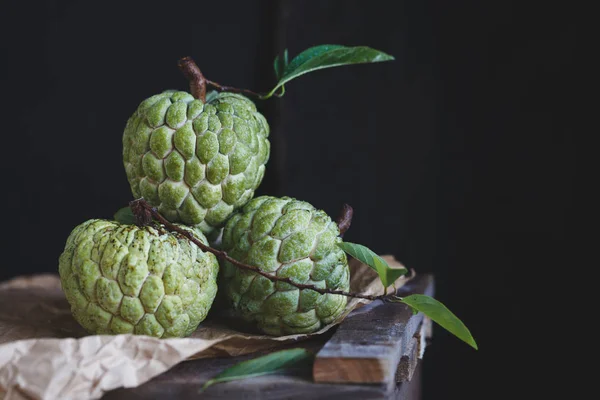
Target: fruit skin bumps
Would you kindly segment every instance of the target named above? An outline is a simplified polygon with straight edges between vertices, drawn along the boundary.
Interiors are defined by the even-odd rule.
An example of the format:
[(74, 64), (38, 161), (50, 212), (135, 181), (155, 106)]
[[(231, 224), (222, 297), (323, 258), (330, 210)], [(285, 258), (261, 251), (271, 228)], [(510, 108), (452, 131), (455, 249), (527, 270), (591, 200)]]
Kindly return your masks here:
[(250, 200), (263, 178), (270, 151), (268, 124), (253, 102), (240, 94), (210, 92), (205, 103), (186, 92), (180, 91), (166, 91), (143, 101), (127, 123), (123, 135), (123, 161), (134, 198), (143, 197), (171, 222), (180, 221), (188, 225), (197, 226), (204, 234), (209, 235), (221, 228), (232, 213)]
[[(287, 197), (280, 198), (261, 196), (252, 200), (239, 212), (233, 215), (224, 228), (222, 247), (233, 258), (279, 277), (289, 277), (295, 283), (311, 284), (319, 288), (348, 290), (350, 274), (346, 254), (335, 244), (341, 241), (337, 224), (323, 211), (317, 210), (310, 204)], [(222, 262), (218, 285), (231, 314), (253, 324), (262, 332), (272, 335), (297, 334), (314, 332), (339, 317), (345, 307), (347, 299), (344, 295), (321, 294), (307, 289), (301, 290), (285, 282), (273, 282), (257, 273), (237, 268), (229, 262)]]
[[(62, 287), (75, 318), (88, 332), (96, 334), (112, 334), (131, 333), (162, 337), (181, 337), (190, 335), (205, 318), (217, 293), (218, 262), (213, 254), (204, 252), (186, 238), (159, 231), (152, 227), (140, 227), (99, 219), (92, 219), (81, 224), (74, 229), (67, 240), (65, 248), (59, 259), (59, 271)], [(203, 243), (207, 242), (203, 234), (181, 225), (182, 228), (193, 232)]]

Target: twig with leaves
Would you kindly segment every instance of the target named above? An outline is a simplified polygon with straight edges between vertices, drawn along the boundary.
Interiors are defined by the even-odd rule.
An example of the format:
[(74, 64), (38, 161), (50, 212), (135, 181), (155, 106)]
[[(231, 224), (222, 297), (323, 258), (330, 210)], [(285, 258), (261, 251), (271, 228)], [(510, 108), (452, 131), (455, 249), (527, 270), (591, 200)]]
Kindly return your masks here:
[(289, 62), (287, 48), (282, 57), (277, 56), (274, 62), (274, 66), (277, 82), (274, 88), (267, 93), (258, 93), (247, 89), (243, 89), (222, 85), (216, 82), (206, 79), (192, 58), (188, 56), (179, 60), (178, 65), (186, 78), (190, 81), (191, 93), (195, 98), (205, 101), (206, 97), (206, 87), (210, 86), (220, 91), (247, 94), (265, 100), (273, 96), (280, 97), (285, 93), (285, 84), (290, 81), (304, 74), (317, 70), (344, 65), (380, 62), (394, 60), (394, 57), (383, 52), (364, 46), (349, 47), (338, 45), (318, 45), (310, 48), (302, 52)]
[[(205, 252), (209, 252), (221, 259), (229, 262), (239, 268), (256, 273), (274, 282), (283, 282), (303, 290), (311, 290), (323, 294), (331, 294), (370, 300), (378, 300), (387, 301), (392, 300), (392, 296), (386, 294), (382, 295), (371, 295), (349, 292), (327, 288), (319, 288), (313, 285), (294, 282), (290, 277), (281, 277), (264, 272), (260, 268), (243, 263), (230, 256), (224, 251), (216, 249), (206, 245), (199, 240), (190, 232), (185, 230), (170, 222), (159, 213), (156, 208), (152, 207), (149, 203), (142, 198), (130, 202), (130, 207), (136, 219), (136, 224), (140, 226), (150, 225), (153, 218), (170, 231), (185, 237)], [(346, 217), (341, 219), (349, 226), (350, 223)], [(345, 205), (344, 210), (347, 211), (350, 206)]]
[[(414, 294), (404, 297), (399, 297), (394, 292), (388, 295), (386, 291), (381, 295), (370, 295), (326, 288), (318, 288), (313, 285), (297, 283), (287, 277), (281, 277), (264, 272), (260, 268), (241, 262), (230, 256), (224, 251), (213, 248), (201, 242), (190, 232), (185, 230), (170, 222), (159, 213), (156, 209), (142, 198), (130, 202), (128, 209), (132, 214), (129, 222), (144, 226), (157, 222), (170, 232), (181, 235), (189, 240), (204, 251), (209, 252), (221, 259), (229, 262), (239, 268), (256, 273), (274, 282), (283, 282), (303, 290), (312, 290), (321, 294), (332, 294), (375, 301), (380, 300), (384, 302), (407, 304), (415, 313), (421, 312), (450, 332), (474, 348), (478, 348), (474, 339), (467, 327), (447, 308), (440, 302), (430, 296), (418, 294)], [(347, 242), (342, 242), (337, 245), (351, 256), (364, 263), (376, 271), (385, 289), (392, 285), (401, 276), (409, 271), (405, 268), (391, 268), (384, 259), (366, 247), (361, 245)], [(350, 225), (353, 212), (349, 205), (344, 205), (342, 212), (337, 221), (346, 230)], [(117, 219), (125, 219), (121, 210), (116, 215)], [(411, 276), (415, 275), (413, 270)]]
[[(380, 300), (385, 302), (404, 303), (415, 312), (422, 312), (434, 321), (477, 350), (477, 345), (467, 327), (449, 310), (441, 303), (430, 296), (415, 294), (400, 298), (395, 293), (387, 294), (387, 288), (394, 285), (397, 279), (409, 272), (406, 268), (391, 268), (384, 259), (366, 247), (355, 243), (341, 242), (337, 245), (348, 254), (376, 271), (384, 287), (384, 293), (380, 295), (371, 295), (318, 287), (308, 284), (297, 283), (288, 277), (281, 277), (264, 272), (260, 268), (240, 262), (223, 251), (215, 249), (201, 242), (191, 233), (171, 223), (142, 198), (130, 203), (130, 223), (136, 223), (140, 225), (149, 225), (155, 220), (167, 229), (188, 239), (204, 251), (209, 252), (241, 269), (256, 273), (274, 282), (283, 282), (302, 290), (310, 290), (323, 294), (331, 294), (369, 300)], [(350, 47), (337, 45), (320, 45), (305, 50), (289, 61), (287, 49), (281, 57), (276, 57), (273, 64), (277, 81), (276, 85), (267, 93), (260, 93), (221, 85), (213, 81), (207, 80), (193, 60), (189, 56), (179, 60), (179, 67), (190, 83), (190, 89), (193, 96), (205, 102), (207, 85), (222, 91), (248, 94), (263, 99), (283, 95), (288, 82), (304, 74), (321, 69), (353, 64), (372, 63), (393, 60), (392, 56), (377, 50), (363, 46)], [(353, 212), (350, 206), (345, 205), (341, 215), (337, 220), (341, 237), (350, 226)]]

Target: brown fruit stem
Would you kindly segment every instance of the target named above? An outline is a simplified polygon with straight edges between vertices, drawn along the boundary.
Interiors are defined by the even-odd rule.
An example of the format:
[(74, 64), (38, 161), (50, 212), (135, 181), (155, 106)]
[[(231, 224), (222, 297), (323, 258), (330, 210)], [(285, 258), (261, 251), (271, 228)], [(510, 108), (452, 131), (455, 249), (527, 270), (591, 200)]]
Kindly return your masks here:
[(191, 233), (178, 227), (167, 220), (154, 208), (142, 198), (130, 202), (130, 207), (136, 218), (139, 225), (147, 225), (152, 221), (147, 218), (149, 214), (169, 231), (177, 233), (191, 241), (203, 251), (212, 253), (219, 258), (227, 261), (239, 268), (257, 273), (273, 282), (283, 282), (303, 290), (312, 290), (321, 294), (333, 294), (362, 299), (373, 300), (391, 301), (394, 295), (370, 295), (343, 291), (326, 288), (319, 288), (312, 285), (293, 282), (289, 277), (280, 277), (266, 273), (257, 267), (245, 264), (231, 257), (224, 251), (218, 250), (206, 245), (200, 241)]
[(206, 87), (207, 81), (197, 65), (191, 57), (182, 57), (178, 62), (178, 66), (183, 73), (185, 77), (189, 80), (190, 91), (194, 98), (199, 99), (203, 102), (207, 101), (206, 100)]
[(344, 204), (341, 211), (339, 216), (336, 222), (340, 231), (340, 237), (343, 237), (344, 233), (350, 228), (353, 215), (353, 209), (349, 204)]
[(197, 65), (191, 57), (187, 56), (182, 58), (178, 62), (178, 66), (184, 75), (188, 79), (190, 86), (190, 91), (194, 98), (199, 99), (204, 103), (206, 100), (206, 87), (209, 85), (220, 91), (225, 91), (235, 93), (243, 93), (261, 98), (264, 95), (245, 89), (240, 89), (228, 86), (224, 86), (212, 81), (206, 79)]

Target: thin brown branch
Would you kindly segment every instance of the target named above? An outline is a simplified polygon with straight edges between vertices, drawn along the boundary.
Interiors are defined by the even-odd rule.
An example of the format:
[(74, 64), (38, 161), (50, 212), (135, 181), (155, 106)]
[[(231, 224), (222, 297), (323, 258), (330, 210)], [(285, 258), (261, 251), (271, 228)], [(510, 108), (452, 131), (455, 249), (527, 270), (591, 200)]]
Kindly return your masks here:
[(241, 89), (233, 87), (221, 85), (215, 82), (208, 80), (207, 79), (206, 83), (220, 91), (223, 91), (235, 93), (241, 93), (246, 94), (257, 97), (261, 98), (264, 94), (257, 93), (247, 89)]
[[(142, 198), (130, 202), (131, 212), (144, 214), (149, 213), (161, 224), (168, 230), (179, 234), (185, 237), (205, 252), (209, 252), (220, 258), (229, 262), (239, 268), (256, 273), (274, 282), (283, 282), (291, 285), (299, 289), (308, 290), (312, 290), (321, 294), (333, 294), (362, 299), (388, 301), (391, 297), (387, 295), (369, 295), (325, 288), (319, 288), (312, 285), (293, 282), (289, 277), (280, 277), (264, 272), (257, 267), (245, 264), (231, 257), (224, 251), (218, 250), (206, 245), (200, 241), (190, 232), (180, 228), (167, 220), (154, 208)], [(139, 217), (136, 215), (139, 224), (148, 220), (143, 216)]]
[(206, 100), (206, 87), (207, 81), (197, 65), (191, 57), (182, 57), (178, 62), (178, 66), (188, 80), (190, 87), (190, 91), (194, 98), (199, 99), (203, 102), (207, 101)]
[(187, 56), (182, 58), (178, 62), (178, 66), (188, 80), (190, 85), (190, 91), (194, 98), (201, 99), (204, 103), (206, 100), (206, 96), (207, 84), (221, 91), (236, 93), (241, 93), (261, 98), (266, 95), (246, 89), (242, 89), (229, 86), (220, 85), (220, 84), (206, 79), (197, 65), (191, 57)]

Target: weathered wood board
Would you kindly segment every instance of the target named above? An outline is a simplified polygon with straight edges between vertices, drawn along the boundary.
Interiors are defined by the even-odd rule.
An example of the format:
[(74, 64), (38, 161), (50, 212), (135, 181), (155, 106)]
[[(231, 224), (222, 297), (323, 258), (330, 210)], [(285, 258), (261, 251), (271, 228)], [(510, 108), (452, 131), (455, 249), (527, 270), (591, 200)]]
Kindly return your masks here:
[[(200, 395), (199, 390), (205, 382), (227, 368), (239, 362), (257, 357), (261, 353), (232, 358), (201, 359), (184, 362), (137, 388), (113, 390), (104, 396), (103, 400), (143, 399), (282, 399), (386, 399), (418, 400), (420, 393), (420, 361), (418, 357), (422, 345), (421, 335), (427, 335), (428, 325), (421, 314), (414, 315), (402, 304), (383, 304), (379, 302), (354, 310), (333, 334), (327, 333), (317, 338), (295, 344), (289, 347), (304, 347), (318, 355), (313, 370), (294, 371), (213, 385)], [(423, 274), (401, 288), (400, 295), (415, 293), (433, 294), (433, 277)], [(364, 364), (356, 363), (348, 354), (360, 354)], [(355, 352), (335, 352), (348, 349), (347, 342), (360, 349)], [(327, 366), (343, 371), (326, 374), (323, 368)], [(341, 379), (332, 383), (322, 381), (332, 376)], [(382, 353), (381, 348), (386, 348), (390, 354)], [(317, 382), (313, 377), (316, 373), (319, 377)]]
[[(408, 380), (412, 374), (420, 348), (420, 328), (424, 318), (422, 312), (414, 315), (408, 306), (403, 304), (374, 302), (349, 315), (317, 355), (313, 370), (314, 382), (347, 383), (371, 383), (384, 384), (390, 387), (396, 384), (396, 373), (400, 366), (399, 380)], [(424, 275), (408, 283), (398, 291), (398, 295), (403, 296), (413, 293), (421, 293), (433, 295), (433, 278), (429, 275)]]

